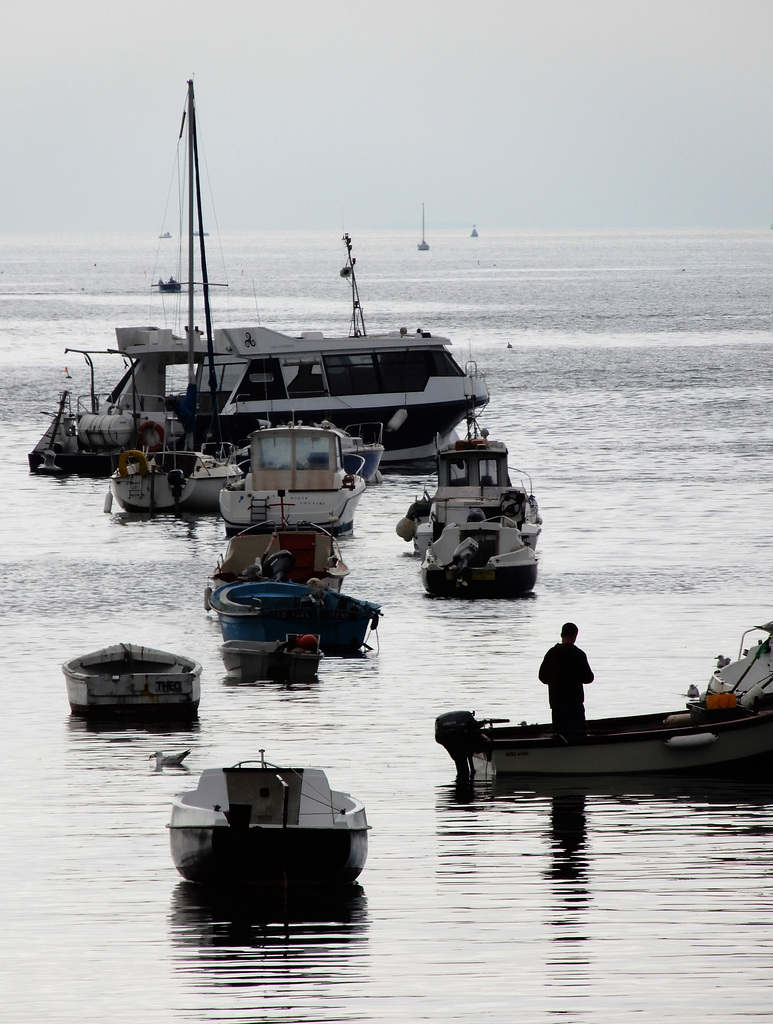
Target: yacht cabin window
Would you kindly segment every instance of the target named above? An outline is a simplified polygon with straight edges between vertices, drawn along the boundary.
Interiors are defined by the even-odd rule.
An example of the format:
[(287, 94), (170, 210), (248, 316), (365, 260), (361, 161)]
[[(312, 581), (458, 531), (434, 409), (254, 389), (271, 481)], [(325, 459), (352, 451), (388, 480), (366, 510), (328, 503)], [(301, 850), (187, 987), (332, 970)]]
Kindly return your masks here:
[(288, 396), (293, 397), (323, 395), (327, 394), (320, 362), (316, 360), (309, 361), (285, 361), (283, 367)]

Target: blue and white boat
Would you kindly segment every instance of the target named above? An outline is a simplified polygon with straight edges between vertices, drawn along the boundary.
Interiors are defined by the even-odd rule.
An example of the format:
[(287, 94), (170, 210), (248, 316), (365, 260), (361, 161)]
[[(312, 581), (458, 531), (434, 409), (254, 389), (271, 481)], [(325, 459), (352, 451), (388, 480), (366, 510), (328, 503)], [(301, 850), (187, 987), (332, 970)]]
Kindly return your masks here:
[(319, 635), (321, 651), (326, 654), (355, 654), (363, 648), (371, 631), (377, 628), (381, 612), (379, 604), (349, 596), (315, 583), (308, 585), (286, 582), (265, 581), (250, 583), (239, 582), (227, 584), (215, 590), (209, 599), (210, 608), (218, 614), (223, 640), (260, 641), (284, 641), (288, 633)]

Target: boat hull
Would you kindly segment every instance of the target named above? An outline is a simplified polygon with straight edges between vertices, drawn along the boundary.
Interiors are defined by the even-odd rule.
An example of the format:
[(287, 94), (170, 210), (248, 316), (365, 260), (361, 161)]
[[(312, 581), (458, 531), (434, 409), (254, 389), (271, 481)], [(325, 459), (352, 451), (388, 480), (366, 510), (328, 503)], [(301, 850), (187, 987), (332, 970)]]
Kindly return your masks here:
[(772, 710), (755, 714), (739, 712), (731, 717), (718, 712), (714, 720), (710, 714), (697, 719), (685, 712), (588, 722), (588, 735), (573, 739), (554, 734), (549, 726), (482, 729), (480, 747), (473, 756), (474, 769), (484, 775), (569, 777), (601, 775), (662, 775), (743, 776), (760, 767), (773, 767), (773, 714)]
[(220, 494), (226, 483), (237, 478), (239, 473), (230, 467), (220, 466), (209, 470), (203, 470), (186, 478), (180, 490), (172, 487), (166, 472), (150, 472), (143, 476), (138, 472), (133, 472), (123, 478), (117, 471), (110, 479), (111, 493), (122, 510), (133, 513), (145, 513), (182, 512), (196, 514), (219, 514)]
[(240, 640), (229, 640), (221, 646), (221, 654), (227, 673), (242, 682), (252, 682), (258, 680), (270, 680), (286, 682), (293, 684), (307, 684), (317, 681), (319, 664), (322, 657), (321, 653), (291, 650), (292, 641), (288, 638), (288, 642), (252, 642)]
[(67, 662), (62, 667), (66, 682), (68, 699), (72, 713), (84, 717), (111, 717), (115, 716), (184, 719), (197, 717), (200, 698), (200, 681), (201, 667), (197, 662), (136, 645), (117, 645)]
[(188, 881), (211, 886), (277, 886), (310, 887), (340, 885), (355, 881), (364, 868), (368, 850), (368, 829), (331, 829), (250, 825), (247, 829), (225, 826), (203, 827), (179, 827), (172, 825), (169, 829), (172, 858), (179, 873)]
[(116, 468), (120, 452), (113, 454), (93, 452), (60, 452), (36, 448), (28, 454), (29, 471), (40, 474), (78, 475), (97, 478), (109, 477)]
[(531, 592), (536, 584), (538, 563), (536, 559), (524, 565), (496, 568), (485, 566), (478, 568), (467, 568), (458, 574), (441, 566), (422, 567), (422, 582), (426, 591), (433, 596), (464, 598), (502, 598), (522, 596)]
[(315, 599), (307, 587), (289, 583), (233, 583), (219, 588), (211, 595), (210, 606), (218, 615), (224, 641), (246, 641), (261, 642), (284, 641), (289, 633), (318, 635), (321, 651), (326, 654), (353, 654), (359, 652), (365, 644), (369, 630), (377, 627), (379, 607), (373, 603), (359, 600), (337, 592), (328, 592)]

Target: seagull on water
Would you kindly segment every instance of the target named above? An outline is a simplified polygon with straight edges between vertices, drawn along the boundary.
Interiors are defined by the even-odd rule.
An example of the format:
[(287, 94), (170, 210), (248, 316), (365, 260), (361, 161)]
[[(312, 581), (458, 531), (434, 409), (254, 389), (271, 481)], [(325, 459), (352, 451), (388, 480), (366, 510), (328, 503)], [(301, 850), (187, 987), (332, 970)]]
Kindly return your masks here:
[(150, 760), (155, 758), (157, 771), (167, 767), (176, 768), (187, 770), (187, 766), (183, 764), (184, 759), (191, 753), (191, 749), (187, 749), (179, 753), (166, 755), (163, 751), (157, 751), (148, 756)]

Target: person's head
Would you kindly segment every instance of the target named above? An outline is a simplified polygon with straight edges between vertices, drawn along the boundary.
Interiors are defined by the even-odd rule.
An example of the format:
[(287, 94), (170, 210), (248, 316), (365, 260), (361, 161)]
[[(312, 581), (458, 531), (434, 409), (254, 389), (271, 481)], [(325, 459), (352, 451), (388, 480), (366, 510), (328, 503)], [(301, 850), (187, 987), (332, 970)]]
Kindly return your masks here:
[(561, 639), (562, 643), (571, 644), (575, 643), (578, 633), (578, 629), (577, 625), (571, 622), (566, 622), (561, 629)]

